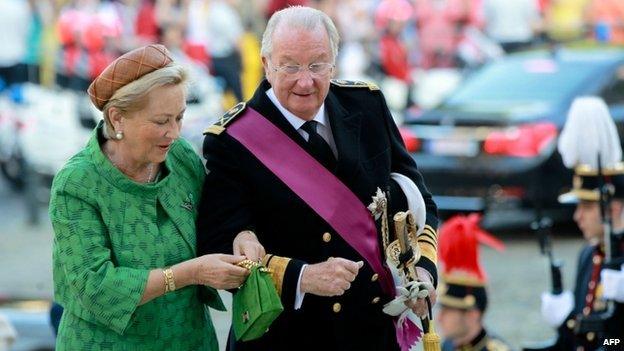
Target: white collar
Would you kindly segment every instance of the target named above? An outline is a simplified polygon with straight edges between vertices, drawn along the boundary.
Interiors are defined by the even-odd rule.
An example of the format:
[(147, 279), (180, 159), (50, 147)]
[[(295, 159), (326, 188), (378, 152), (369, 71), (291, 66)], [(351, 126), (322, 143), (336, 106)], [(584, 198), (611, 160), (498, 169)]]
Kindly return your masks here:
[[(306, 121), (302, 118), (298, 117), (289, 111), (280, 103), (272, 87), (265, 92), (269, 98), (278, 109), (295, 129), (295, 130), (299, 130)], [(314, 117), (313, 120), (317, 122), (325, 127), (327, 127), (326, 115), (325, 114), (324, 103), (323, 103)]]

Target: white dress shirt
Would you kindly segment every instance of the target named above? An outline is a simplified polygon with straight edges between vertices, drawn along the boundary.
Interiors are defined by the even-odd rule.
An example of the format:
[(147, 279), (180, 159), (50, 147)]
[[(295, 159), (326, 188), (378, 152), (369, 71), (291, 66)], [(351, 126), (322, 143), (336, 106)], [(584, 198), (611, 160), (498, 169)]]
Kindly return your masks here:
[[(323, 103), (314, 117), (313, 120), (318, 122), (317, 128), (317, 132), (329, 145), (336, 159), (338, 159), (337, 151), (330, 125), (325, 112), (324, 103)], [(306, 121), (303, 119), (298, 117), (286, 109), (278, 100), (273, 89), (272, 88), (266, 91), (268, 97), (298, 133), (307, 141), (308, 141), (309, 136), (307, 132), (301, 128)]]

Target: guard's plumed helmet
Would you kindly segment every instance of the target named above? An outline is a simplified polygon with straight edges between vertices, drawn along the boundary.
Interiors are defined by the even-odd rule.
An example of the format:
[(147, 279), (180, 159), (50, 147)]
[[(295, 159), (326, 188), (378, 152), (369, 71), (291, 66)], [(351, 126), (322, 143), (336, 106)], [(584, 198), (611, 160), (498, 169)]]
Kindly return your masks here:
[[(600, 197), (599, 189), (601, 182), (605, 181), (611, 185), (611, 197), (624, 199), (624, 165), (621, 161), (622, 155), (621, 143), (614, 122), (604, 101), (598, 97), (586, 96), (575, 99), (569, 111), (566, 122), (558, 143), (558, 149), (566, 167), (574, 169), (572, 189), (558, 198), (560, 203), (574, 203), (580, 200), (591, 201), (598, 201)], [(598, 169), (598, 157), (600, 157), (601, 172), (604, 178), (600, 179)]]
[(485, 312), (487, 305), (487, 293), (486, 289), (487, 277), (479, 262), (479, 243), (483, 243), (500, 251), (504, 250), (504, 244), (499, 240), (479, 227), (480, 215), (476, 214), (471, 214), (467, 216), (455, 216), (446, 221), (441, 227), (439, 233), (439, 255), (442, 271), (442, 285), (438, 301), (442, 306), (466, 310), (475, 308)]

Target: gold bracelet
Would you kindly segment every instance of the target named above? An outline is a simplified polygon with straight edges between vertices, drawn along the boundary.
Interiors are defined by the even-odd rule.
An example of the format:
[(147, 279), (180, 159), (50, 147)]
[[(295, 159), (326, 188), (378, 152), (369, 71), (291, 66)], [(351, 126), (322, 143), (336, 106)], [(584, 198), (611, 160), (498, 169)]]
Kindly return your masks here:
[(164, 279), (165, 283), (165, 293), (175, 291), (176, 288), (175, 283), (173, 272), (171, 268), (170, 267), (163, 270)]

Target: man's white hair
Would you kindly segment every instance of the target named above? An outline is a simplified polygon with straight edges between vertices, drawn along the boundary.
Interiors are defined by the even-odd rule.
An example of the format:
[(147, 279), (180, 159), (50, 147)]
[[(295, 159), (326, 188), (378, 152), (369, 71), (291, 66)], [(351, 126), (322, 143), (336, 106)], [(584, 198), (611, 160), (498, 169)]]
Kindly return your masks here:
[(269, 20), (263, 35), (262, 40), (261, 53), (263, 57), (270, 57), (273, 47), (273, 35), (277, 27), (283, 25), (289, 28), (299, 28), (310, 31), (314, 30), (323, 25), (329, 37), (329, 41), (332, 55), (332, 60), (335, 60), (338, 52), (339, 38), (338, 32), (333, 22), (328, 15), (318, 10), (309, 7), (297, 6), (292, 6), (274, 13)]

